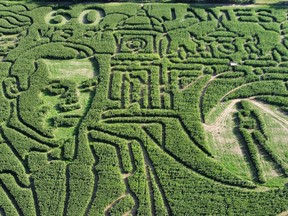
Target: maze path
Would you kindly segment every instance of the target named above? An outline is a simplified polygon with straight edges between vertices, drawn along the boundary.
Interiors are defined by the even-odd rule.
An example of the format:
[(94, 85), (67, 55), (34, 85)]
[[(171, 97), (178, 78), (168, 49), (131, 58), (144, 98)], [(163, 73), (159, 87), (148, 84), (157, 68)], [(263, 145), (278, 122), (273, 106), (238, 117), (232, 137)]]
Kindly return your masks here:
[[(195, 8), (188, 5), (120, 4), (115, 5), (87, 4), (65, 7), (0, 3), (0, 76), (1, 86), (0, 103), (5, 105), (0, 110), (0, 135), (1, 154), (8, 150), (12, 156), (1, 157), (0, 164), (1, 192), (6, 197), (4, 201), (0, 200), (0, 214), (37, 215), (127, 215), (174, 215), (183, 204), (187, 210), (187, 215), (197, 211), (182, 203), (187, 190), (192, 194), (186, 199), (193, 199), (196, 189), (182, 189), (176, 180), (181, 169), (185, 169), (188, 182), (200, 176), (207, 181), (206, 185), (198, 185), (203, 191), (210, 187), (219, 187), (215, 200), (207, 202), (208, 207), (220, 202), (237, 215), (237, 205), (228, 200), (243, 201), (242, 195), (248, 200), (262, 201), (264, 207), (256, 211), (272, 212), (285, 210), (287, 191), (269, 192), (260, 195), (251, 189), (262, 186), (242, 178), (225, 169), (213, 156), (205, 135), (205, 130), (212, 131), (211, 127), (203, 124), (210, 111), (219, 103), (225, 100), (234, 100), (216, 121), (215, 125), (221, 125), (233, 105), (245, 98), (264, 95), (281, 97), (281, 106), (285, 108), (287, 96), (288, 50), (287, 9), (226, 7), (220, 8)], [(267, 139), (264, 129), (254, 125), (253, 115), (242, 125), (254, 140)], [(172, 162), (166, 165), (170, 173), (163, 173), (151, 155), (167, 155)], [(265, 111), (286, 125), (285, 121), (265, 107)], [(269, 154), (276, 164), (283, 166), (273, 152)], [(253, 146), (247, 144), (248, 153), (253, 157)], [(267, 203), (271, 200), (278, 200), (272, 209)], [(176, 200), (170, 192), (172, 187), (179, 196)], [(258, 177), (260, 181), (262, 168), (259, 164)], [(256, 208), (246, 207), (251, 215)], [(252, 158), (255, 168), (259, 161)], [(168, 176), (172, 182), (167, 182), (163, 176)], [(23, 205), (24, 200), (29, 204), (29, 208)], [(283, 188), (284, 181), (276, 186)], [(226, 190), (232, 198), (225, 197)], [(254, 131), (260, 131), (257, 138)]]

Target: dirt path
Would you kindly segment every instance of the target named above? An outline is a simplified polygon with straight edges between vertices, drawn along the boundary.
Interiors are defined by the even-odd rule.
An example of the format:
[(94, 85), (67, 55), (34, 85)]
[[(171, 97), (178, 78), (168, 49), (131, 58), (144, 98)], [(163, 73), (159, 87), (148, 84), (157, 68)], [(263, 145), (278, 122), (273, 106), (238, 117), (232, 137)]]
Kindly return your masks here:
[(245, 86), (253, 84), (252, 83), (251, 81), (250, 83), (246, 83), (239, 86), (235, 88), (234, 88), (226, 93), (220, 100), (222, 103), (225, 97), (226, 97), (233, 92)]
[(108, 211), (110, 209), (119, 201), (123, 198), (127, 196), (129, 194), (126, 193), (124, 194), (123, 194), (113, 201), (111, 204), (107, 205), (105, 209), (104, 208), (105, 216)]
[(277, 216), (288, 216), (288, 211), (284, 211), (286, 212), (283, 212)]
[(284, 129), (288, 131), (288, 121), (273, 111), (268, 108), (265, 104), (261, 103), (254, 99), (254, 97), (250, 97), (252, 98), (244, 99), (238, 99), (232, 100), (230, 104), (225, 108), (221, 114), (216, 120), (213, 124), (207, 125), (209, 124), (203, 124), (205, 130), (209, 131), (210, 132), (214, 131), (224, 126), (225, 121), (230, 113), (234, 111), (233, 106), (238, 102), (242, 100), (247, 100), (249, 101), (266, 113), (274, 118)]
[[(219, 117), (218, 117), (214, 123), (209, 125), (207, 124), (203, 124), (204, 128), (208, 131), (214, 131), (218, 128), (221, 127), (227, 118), (227, 117), (230, 113), (234, 111), (233, 106), (238, 102), (242, 100), (247, 100), (249, 101), (266, 113), (273, 117), (283, 128), (288, 131), (288, 121), (273, 111), (269, 109), (266, 105), (255, 100), (254, 97), (250, 97), (252, 98), (244, 99), (238, 99), (232, 100), (230, 104), (226, 107)], [(233, 92), (235, 90), (234, 88)]]
[[(198, 77), (193, 81), (182, 89), (180, 90), (183, 91), (189, 88), (190, 87), (196, 82), (200, 79), (204, 77), (204, 75), (202, 75)], [(209, 82), (209, 81), (208, 80), (208, 82)]]
[(209, 141), (211, 141), (211, 149), (213, 149), (215, 158), (223, 163), (230, 163), (223, 161), (223, 157), (227, 159), (227, 160), (231, 160), (231, 165), (234, 167), (237, 167), (237, 174), (241, 176), (244, 175), (251, 178), (249, 169), (245, 160), (245, 155), (246, 153), (239, 139), (235, 133), (235, 129), (236, 125), (235, 124), (234, 115), (237, 111), (235, 104), (242, 100), (236, 99), (231, 101), (228, 105), (222, 108), (221, 112), (213, 123), (209, 124), (203, 124), (206, 133)]
[(125, 179), (130, 178), (128, 177), (132, 176), (132, 173), (124, 173), (123, 175), (122, 173), (122, 178)]
[(129, 211), (125, 213), (121, 216), (127, 216), (131, 215), (131, 211)]
[(287, 132), (288, 130), (288, 121), (276, 113), (270, 110), (268, 107), (261, 103), (255, 100), (249, 100), (249, 101), (262, 110), (266, 113), (273, 117)]
[(236, 103), (240, 101), (240, 99), (235, 99), (237, 100), (232, 100), (230, 104), (226, 107), (219, 117), (218, 117), (214, 123), (209, 125), (207, 124), (203, 124), (205, 130), (209, 132), (213, 132), (217, 130), (221, 130), (225, 125), (225, 122), (230, 114), (235, 111), (234, 106)]

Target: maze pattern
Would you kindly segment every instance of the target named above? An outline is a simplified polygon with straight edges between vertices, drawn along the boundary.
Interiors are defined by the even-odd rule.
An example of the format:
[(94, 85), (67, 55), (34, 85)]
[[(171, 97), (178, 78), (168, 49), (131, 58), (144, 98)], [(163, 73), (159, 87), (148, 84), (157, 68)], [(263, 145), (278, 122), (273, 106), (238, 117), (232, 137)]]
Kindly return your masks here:
[[(259, 156), (258, 147), (279, 170), (284, 180), (288, 175), (288, 160), (268, 146), (267, 126), (259, 112), (247, 101), (259, 100), (276, 105), (287, 112), (288, 48), (288, 9), (236, 7), (222, 8), (196, 8), (185, 5), (143, 5), (135, 4), (58, 6), (60, 7), (0, 3), (0, 79), (1, 83), (0, 102), (0, 215), (199, 215), (227, 215), (231, 214), (262, 215), (271, 215), (287, 210), (288, 198), (287, 187), (261, 192), (261, 185), (267, 181)], [(244, 179), (223, 167), (215, 158), (209, 147), (204, 127), (208, 114), (220, 103), (231, 100), (239, 100), (235, 126), (243, 140), (253, 179)]]

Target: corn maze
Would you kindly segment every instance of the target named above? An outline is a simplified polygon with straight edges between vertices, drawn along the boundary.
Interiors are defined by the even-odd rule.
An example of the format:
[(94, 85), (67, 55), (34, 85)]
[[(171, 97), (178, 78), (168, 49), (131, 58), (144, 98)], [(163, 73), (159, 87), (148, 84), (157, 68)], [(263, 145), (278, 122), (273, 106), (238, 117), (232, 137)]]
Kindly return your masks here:
[[(128, 215), (276, 215), (288, 210), (288, 142), (285, 136), (288, 132), (288, 9), (264, 7), (195, 7), (184, 4), (102, 4), (44, 5), (1, 2), (0, 7), (0, 216), (67, 215)], [(230, 133), (232, 138), (225, 139)]]

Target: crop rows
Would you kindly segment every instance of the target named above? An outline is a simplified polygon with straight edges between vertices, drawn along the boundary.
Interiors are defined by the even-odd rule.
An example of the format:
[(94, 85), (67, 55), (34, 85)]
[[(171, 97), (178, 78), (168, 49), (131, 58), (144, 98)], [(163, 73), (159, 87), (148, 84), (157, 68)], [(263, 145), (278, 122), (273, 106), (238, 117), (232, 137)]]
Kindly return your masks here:
[[(262, 115), (244, 99), (251, 98), (278, 106), (283, 110), (287, 110), (288, 52), (288, 13), (286, 9), (273, 9), (264, 7), (242, 8), (233, 7), (217, 8), (195, 8), (185, 4), (85, 4), (57, 6), (0, 2), (0, 85), (0, 215), (143, 215), (272, 215), (287, 210), (288, 191), (286, 187), (259, 192), (258, 188), (266, 181), (259, 154), (259, 148), (279, 167), (284, 177), (288, 174), (287, 165), (267, 143), (269, 139), (265, 122)], [(204, 127), (208, 115), (218, 103), (241, 98), (238, 105), (236, 122), (238, 131), (244, 142), (254, 179), (246, 179), (236, 175), (220, 164), (211, 150)]]

